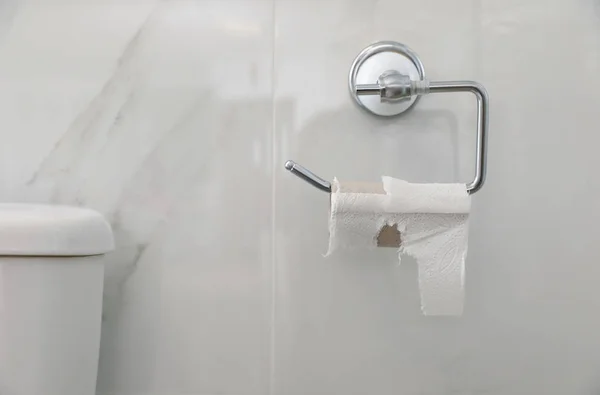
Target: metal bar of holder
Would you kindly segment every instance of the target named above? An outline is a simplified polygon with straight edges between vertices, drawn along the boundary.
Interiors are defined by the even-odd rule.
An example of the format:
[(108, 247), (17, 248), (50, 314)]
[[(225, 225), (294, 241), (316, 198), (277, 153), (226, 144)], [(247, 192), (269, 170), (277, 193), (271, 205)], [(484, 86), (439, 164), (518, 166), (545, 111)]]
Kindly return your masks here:
[[(362, 51), (353, 64), (350, 72), (349, 83), (351, 94), (360, 106), (370, 112), (377, 115), (388, 116), (398, 115), (407, 110), (416, 102), (419, 96), (431, 93), (466, 92), (473, 93), (477, 100), (477, 124), (475, 177), (472, 182), (466, 184), (467, 191), (472, 194), (481, 189), (486, 179), (487, 155), (488, 114), (489, 102), (488, 95), (483, 85), (473, 81), (425, 81), (423, 67), (417, 55), (407, 47), (398, 43), (386, 41), (373, 44)], [(376, 84), (356, 84), (362, 64), (370, 57), (386, 52), (391, 52), (405, 57), (397, 68), (403, 68), (404, 73), (397, 70), (385, 70), (380, 74)], [(285, 163), (285, 168), (308, 183), (325, 192), (331, 192), (331, 183), (323, 179), (297, 163), (290, 160)], [(396, 110), (390, 111), (390, 107), (381, 107), (378, 103), (362, 101), (363, 96), (380, 96), (380, 103), (396, 105)], [(419, 76), (421, 80), (411, 80), (410, 74)], [(365, 72), (371, 75), (374, 71), (372, 66)], [(382, 66), (386, 66), (389, 61), (385, 61)]]

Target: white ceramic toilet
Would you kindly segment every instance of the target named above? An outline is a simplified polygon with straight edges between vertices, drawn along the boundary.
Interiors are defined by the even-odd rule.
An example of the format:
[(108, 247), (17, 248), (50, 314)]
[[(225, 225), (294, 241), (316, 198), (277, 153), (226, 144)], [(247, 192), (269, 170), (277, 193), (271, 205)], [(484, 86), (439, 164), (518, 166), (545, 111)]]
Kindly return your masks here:
[(93, 395), (95, 391), (99, 352), (104, 269), (101, 256), (114, 248), (113, 236), (110, 226), (102, 216), (94, 211), (75, 207), (19, 204), (0, 204), (0, 395)]

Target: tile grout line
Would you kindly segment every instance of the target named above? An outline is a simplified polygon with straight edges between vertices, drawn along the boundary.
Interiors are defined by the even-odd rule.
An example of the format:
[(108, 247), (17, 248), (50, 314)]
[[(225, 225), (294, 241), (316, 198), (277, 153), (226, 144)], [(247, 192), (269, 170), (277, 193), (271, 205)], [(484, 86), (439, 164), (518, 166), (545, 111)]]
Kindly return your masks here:
[(277, 142), (276, 135), (275, 72), (275, 65), (276, 61), (275, 56), (276, 32), (276, 0), (272, 0), (272, 26), (271, 49), (272, 53), (271, 66), (271, 178), (271, 257), (271, 271), (270, 275), (271, 281), (270, 297), (271, 295), (270, 312), (270, 332), (269, 355), (269, 373), (268, 394), (273, 395), (275, 384), (275, 333), (276, 289), (276, 191), (276, 164), (277, 154), (276, 150)]

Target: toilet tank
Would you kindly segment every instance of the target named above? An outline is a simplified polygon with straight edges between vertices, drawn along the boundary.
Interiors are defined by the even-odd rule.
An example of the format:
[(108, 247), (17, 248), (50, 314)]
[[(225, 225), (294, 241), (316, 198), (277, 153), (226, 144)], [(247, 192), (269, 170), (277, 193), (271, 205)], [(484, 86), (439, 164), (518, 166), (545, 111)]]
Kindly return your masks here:
[(0, 204), (0, 395), (94, 395), (98, 363), (102, 310), (103, 279), (104, 275), (103, 256), (114, 248), (113, 235), (109, 224), (101, 215), (91, 210), (72, 207), (17, 204)]

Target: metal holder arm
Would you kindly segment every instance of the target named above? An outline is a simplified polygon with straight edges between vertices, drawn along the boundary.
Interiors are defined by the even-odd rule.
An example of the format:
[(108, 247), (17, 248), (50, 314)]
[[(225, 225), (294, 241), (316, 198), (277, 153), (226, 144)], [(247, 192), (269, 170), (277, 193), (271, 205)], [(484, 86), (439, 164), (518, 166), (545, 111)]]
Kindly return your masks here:
[(285, 168), (295, 175), (317, 188), (323, 191), (331, 193), (331, 183), (319, 177), (307, 169), (295, 162), (290, 160), (285, 163)]
[(467, 191), (472, 194), (480, 190), (483, 186), (486, 178), (487, 166), (487, 146), (489, 97), (485, 88), (479, 83), (472, 81), (432, 81), (429, 85), (429, 93), (436, 93), (459, 92), (469, 92), (475, 95), (477, 102), (476, 162), (475, 167), (475, 175), (473, 181), (467, 184)]
[[(397, 115), (407, 110), (416, 103), (419, 96), (431, 93), (468, 92), (475, 94), (477, 103), (476, 163), (474, 180), (466, 185), (467, 191), (472, 194), (480, 190), (485, 182), (487, 162), (487, 139), (489, 99), (485, 88), (479, 83), (472, 81), (425, 81), (423, 67), (416, 54), (402, 44), (391, 42), (379, 42), (364, 49), (356, 59), (351, 68), (349, 79), (350, 91), (356, 102), (363, 108), (373, 114), (387, 116)], [(366, 60), (375, 55), (386, 53), (390, 52), (404, 56), (404, 61), (400, 64), (404, 69), (404, 73), (397, 70), (386, 70), (380, 74), (376, 84), (356, 84), (361, 67)], [(300, 165), (292, 161), (287, 161), (285, 165), (286, 169), (321, 190), (331, 193), (331, 184)], [(386, 103), (382, 106), (372, 101), (368, 102), (361, 98), (368, 96), (379, 96), (379, 103)], [(411, 79), (410, 74), (419, 76), (421, 79)]]

